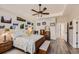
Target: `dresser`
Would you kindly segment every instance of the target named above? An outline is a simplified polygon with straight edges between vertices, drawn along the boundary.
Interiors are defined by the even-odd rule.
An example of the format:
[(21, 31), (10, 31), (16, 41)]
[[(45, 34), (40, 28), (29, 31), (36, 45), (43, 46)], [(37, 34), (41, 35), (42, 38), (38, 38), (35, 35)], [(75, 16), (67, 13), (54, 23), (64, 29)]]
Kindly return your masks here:
[(13, 44), (14, 43), (10, 40), (2, 43), (0, 43), (0, 53), (6, 52), (6, 51), (11, 49)]

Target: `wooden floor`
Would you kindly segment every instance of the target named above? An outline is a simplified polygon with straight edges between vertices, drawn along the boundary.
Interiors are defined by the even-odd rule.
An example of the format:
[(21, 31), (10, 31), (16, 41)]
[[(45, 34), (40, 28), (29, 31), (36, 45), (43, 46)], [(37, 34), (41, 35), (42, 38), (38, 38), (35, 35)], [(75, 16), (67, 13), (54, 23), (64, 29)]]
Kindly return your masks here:
[(79, 49), (73, 48), (66, 42), (62, 39), (59, 39), (55, 40), (51, 40), (50, 48), (48, 52), (50, 54), (79, 54)]
[[(49, 49), (48, 54), (79, 54), (79, 49), (72, 48), (69, 44), (62, 39), (59, 39), (55, 40), (51, 40), (50, 48)], [(27, 54), (20, 50), (14, 49), (6, 52), (8, 54), (14, 54), (12, 53), (17, 54), (22, 54), (20, 53), (25, 54)]]

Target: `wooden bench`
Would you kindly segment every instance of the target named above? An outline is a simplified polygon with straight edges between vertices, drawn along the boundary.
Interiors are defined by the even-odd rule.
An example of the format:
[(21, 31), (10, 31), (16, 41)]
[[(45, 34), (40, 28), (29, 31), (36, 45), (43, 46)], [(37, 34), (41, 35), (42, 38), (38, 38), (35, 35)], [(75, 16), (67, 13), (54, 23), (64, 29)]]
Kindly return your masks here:
[(45, 42), (41, 45), (39, 49), (38, 54), (47, 54), (50, 43), (50, 41), (49, 40), (45, 40)]

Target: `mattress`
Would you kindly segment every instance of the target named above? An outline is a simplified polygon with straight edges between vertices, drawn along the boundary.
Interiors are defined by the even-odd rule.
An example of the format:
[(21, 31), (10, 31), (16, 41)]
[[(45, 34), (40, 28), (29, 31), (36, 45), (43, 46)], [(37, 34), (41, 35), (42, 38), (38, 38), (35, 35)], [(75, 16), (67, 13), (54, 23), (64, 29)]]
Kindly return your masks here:
[(24, 34), (23, 36), (19, 36), (14, 39), (13, 42), (13, 46), (23, 50), (26, 52), (32, 53), (31, 54), (35, 52), (35, 42), (44, 36), (40, 35), (33, 35), (29, 36), (27, 35), (25, 36)]

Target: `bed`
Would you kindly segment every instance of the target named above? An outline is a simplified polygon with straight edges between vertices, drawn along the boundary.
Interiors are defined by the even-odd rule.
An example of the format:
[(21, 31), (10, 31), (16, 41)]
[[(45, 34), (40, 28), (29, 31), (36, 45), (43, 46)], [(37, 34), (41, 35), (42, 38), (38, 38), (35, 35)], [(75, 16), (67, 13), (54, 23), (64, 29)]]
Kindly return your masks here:
[(28, 52), (32, 54), (37, 52), (39, 48), (45, 40), (44, 36), (42, 35), (29, 35), (31, 36), (25, 35), (16, 35), (18, 36), (14, 37), (13, 42), (13, 46), (22, 50), (25, 52)]

